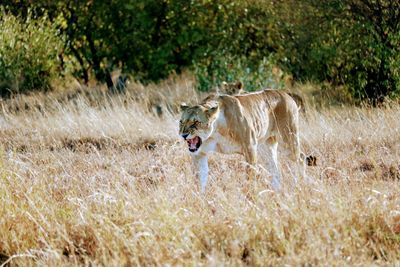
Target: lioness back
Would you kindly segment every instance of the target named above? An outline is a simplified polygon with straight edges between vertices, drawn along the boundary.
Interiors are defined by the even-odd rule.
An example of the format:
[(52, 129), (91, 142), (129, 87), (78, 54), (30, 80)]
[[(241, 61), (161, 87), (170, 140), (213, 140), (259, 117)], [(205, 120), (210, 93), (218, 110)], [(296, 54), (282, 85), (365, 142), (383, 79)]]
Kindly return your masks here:
[[(235, 82), (230, 82), (232, 83), (222, 82), (222, 83), (217, 93), (220, 94), (235, 95), (239, 95), (246, 94), (246, 92), (243, 83), (239, 81)], [(297, 93), (284, 90), (290, 97), (292, 97), (301, 112), (305, 114), (306, 112), (305, 100), (302, 96)], [(275, 91), (274, 89), (264, 89), (264, 91), (267, 90), (272, 91), (270, 90)]]

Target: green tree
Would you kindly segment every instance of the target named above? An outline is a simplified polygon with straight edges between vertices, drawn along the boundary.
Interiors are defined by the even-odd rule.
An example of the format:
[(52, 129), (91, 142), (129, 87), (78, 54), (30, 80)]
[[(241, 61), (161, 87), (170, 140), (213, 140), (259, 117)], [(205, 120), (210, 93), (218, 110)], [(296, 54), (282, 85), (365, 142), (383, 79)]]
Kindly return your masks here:
[(351, 86), (353, 95), (361, 99), (371, 99), (374, 103), (382, 101), (384, 97), (398, 95), (400, 91), (399, 55), (400, 53), (400, 2), (388, 0), (348, 0), (345, 6), (347, 13), (345, 19), (347, 23), (354, 21), (353, 33), (347, 31), (347, 36), (352, 39), (355, 43), (352, 50), (345, 49), (348, 59), (348, 63), (343, 65), (343, 71), (339, 73), (340, 77)]
[(368, 100), (375, 104), (381, 102), (385, 97), (398, 95), (400, 88), (399, 64), (400, 44), (400, 2), (388, 0), (333, 0), (323, 1), (309, 0), (298, 3), (289, 0), (281, 3), (281, 9), (287, 14), (280, 14), (278, 25), (282, 25), (281, 36), (277, 40), (282, 65), (298, 79), (310, 79), (320, 81), (327, 80), (335, 84), (344, 84), (356, 99), (363, 100)]
[(388, 0), (328, 0), (324, 1), (310, 0), (299, 1), (291, 0), (266, 1), (260, 0), (221, 0), (217, 1), (205, 0), (82, 0), (53, 1), (47, 0), (30, 1), (12, 0), (3, 5), (13, 13), (26, 19), (29, 9), (37, 18), (48, 16), (58, 30), (59, 36), (64, 42), (64, 48), (59, 55), (62, 65), (87, 82), (91, 76), (113, 88), (110, 71), (120, 68), (142, 82), (159, 81), (174, 72), (178, 73), (187, 68), (194, 68), (201, 89), (206, 90), (224, 80), (243, 80), (249, 89), (267, 86), (280, 87), (276, 84), (270, 84), (273, 65), (277, 65), (300, 80), (328, 81), (335, 85), (345, 85), (356, 99), (369, 99), (376, 104), (386, 97), (398, 95), (400, 86), (399, 60), (400, 38), (400, 2)]
[(57, 76), (60, 64), (58, 55), (62, 49), (62, 41), (57, 34), (57, 30), (50, 22), (45, 13), (42, 17), (35, 19), (28, 10), (25, 18), (17, 17), (0, 9), (0, 46), (0, 93), (2, 96), (35, 90), (46, 90), (50, 89), (52, 77)]

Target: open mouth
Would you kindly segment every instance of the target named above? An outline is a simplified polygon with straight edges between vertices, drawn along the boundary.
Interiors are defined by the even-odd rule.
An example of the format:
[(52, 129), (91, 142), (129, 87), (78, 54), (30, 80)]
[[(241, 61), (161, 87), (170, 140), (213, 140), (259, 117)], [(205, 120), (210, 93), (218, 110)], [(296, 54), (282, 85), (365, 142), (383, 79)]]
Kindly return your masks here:
[(190, 153), (191, 152), (196, 152), (198, 150), (202, 143), (202, 141), (200, 137), (197, 136), (191, 139), (188, 139), (186, 140), (189, 148)]

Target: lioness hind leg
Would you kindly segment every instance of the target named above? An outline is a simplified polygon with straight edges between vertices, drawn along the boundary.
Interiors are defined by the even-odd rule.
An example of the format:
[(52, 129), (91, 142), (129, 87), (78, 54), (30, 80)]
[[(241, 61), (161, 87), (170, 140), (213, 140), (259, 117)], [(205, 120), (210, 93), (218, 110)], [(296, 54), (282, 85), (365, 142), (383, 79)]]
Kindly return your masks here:
[(297, 130), (294, 132), (290, 132), (290, 139), (288, 143), (290, 155), (289, 159), (295, 164), (295, 169), (294, 182), (297, 183), (297, 176), (301, 179), (303, 179), (305, 175), (305, 171), (304, 160), (301, 154), (300, 150), (300, 146), (299, 135), (297, 131)]
[(278, 145), (277, 138), (275, 137), (271, 137), (267, 140), (267, 144), (269, 155), (269, 159), (267, 159), (268, 164), (267, 169), (271, 172), (272, 176), (272, 180), (271, 185), (273, 189), (273, 190), (277, 191), (281, 189), (281, 177), (278, 159)]
[(302, 180), (305, 176), (305, 166), (303, 157), (301, 156), (300, 147), (299, 129), (298, 122), (298, 111), (295, 111), (293, 116), (287, 116), (287, 121), (280, 121), (278, 125), (280, 134), (282, 138), (284, 146), (289, 153), (289, 158), (296, 166), (295, 170), (295, 174), (293, 177), (295, 183), (297, 183), (297, 176)]

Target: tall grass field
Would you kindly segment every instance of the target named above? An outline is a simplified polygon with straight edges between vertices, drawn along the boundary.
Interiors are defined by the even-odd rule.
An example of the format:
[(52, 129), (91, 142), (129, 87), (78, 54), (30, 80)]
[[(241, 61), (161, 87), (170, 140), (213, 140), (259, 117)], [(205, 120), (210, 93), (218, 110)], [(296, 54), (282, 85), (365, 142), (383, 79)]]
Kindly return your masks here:
[(15, 97), (1, 102), (0, 121), (0, 260), (1, 266), (269, 266), (400, 266), (400, 107), (397, 103), (378, 108), (342, 107), (316, 108), (311, 104), (301, 118), (301, 139), (303, 152), (316, 158), (315, 166), (308, 166), (306, 172), (310, 181), (301, 181), (296, 185), (292, 184), (291, 166), (285, 159), (285, 153), (280, 154), (283, 183), (283, 190), (277, 193), (269, 189), (270, 177), (267, 169), (262, 169), (260, 179), (252, 182), (254, 186), (250, 197), (244, 193), (246, 179), (244, 158), (238, 155), (213, 154), (210, 159), (210, 180), (205, 194), (198, 193), (198, 181), (195, 179), (187, 146), (178, 136), (179, 113), (176, 108), (180, 102), (195, 103), (204, 96), (194, 92), (192, 79), (178, 78), (158, 85), (144, 86), (132, 83), (125, 94), (110, 96), (100, 89), (85, 89)]

